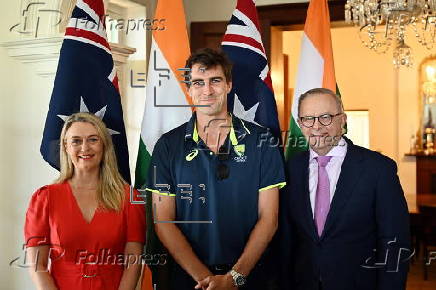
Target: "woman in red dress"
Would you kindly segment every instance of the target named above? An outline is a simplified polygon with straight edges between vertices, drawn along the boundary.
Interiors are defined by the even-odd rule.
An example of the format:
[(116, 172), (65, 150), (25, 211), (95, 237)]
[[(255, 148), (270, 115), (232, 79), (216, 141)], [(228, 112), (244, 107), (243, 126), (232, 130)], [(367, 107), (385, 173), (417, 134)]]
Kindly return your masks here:
[(145, 239), (145, 214), (143, 205), (130, 203), (129, 187), (119, 174), (111, 137), (103, 122), (97, 116), (87, 113), (77, 113), (70, 116), (64, 124), (60, 138), (60, 176), (53, 184), (42, 187), (33, 194), (26, 216), (25, 227), (25, 235), (27, 250), (27, 255), (31, 265), (30, 271), (32, 279), (38, 289), (72, 289), (76, 290), (89, 289), (135, 289), (140, 274), (142, 249)]

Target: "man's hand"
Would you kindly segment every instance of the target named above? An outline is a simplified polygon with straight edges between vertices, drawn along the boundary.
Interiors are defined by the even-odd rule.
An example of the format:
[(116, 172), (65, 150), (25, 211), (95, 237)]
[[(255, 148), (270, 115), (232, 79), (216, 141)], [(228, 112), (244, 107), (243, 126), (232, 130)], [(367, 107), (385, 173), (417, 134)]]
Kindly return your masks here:
[(233, 279), (230, 274), (224, 274), (226, 275), (221, 275), (209, 276), (202, 280), (198, 282), (198, 283), (195, 287), (195, 289), (216, 290), (233, 290), (238, 288), (234, 286)]

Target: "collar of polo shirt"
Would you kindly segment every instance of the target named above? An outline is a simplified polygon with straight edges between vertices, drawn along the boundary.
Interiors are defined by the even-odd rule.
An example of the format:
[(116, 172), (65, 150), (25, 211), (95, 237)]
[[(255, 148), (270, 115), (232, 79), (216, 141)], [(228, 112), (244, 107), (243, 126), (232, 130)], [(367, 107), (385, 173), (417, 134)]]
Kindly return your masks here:
[[(246, 126), (245, 125), (242, 119), (238, 119), (244, 129), (244, 132), (236, 137), (236, 132), (234, 128), (234, 120), (233, 116), (230, 112), (229, 114), (231, 118), (230, 139), (232, 146), (234, 146), (238, 145), (238, 139), (242, 139), (247, 133), (250, 134), (250, 132)], [(196, 116), (195, 111), (190, 121), (191, 125), (192, 126), (188, 126), (187, 130), (187, 134), (185, 135), (185, 139), (188, 138), (192, 137), (192, 140), (196, 142), (197, 144), (199, 141), (199, 136), (196, 124)], [(189, 127), (193, 127), (192, 134), (190, 131)]]

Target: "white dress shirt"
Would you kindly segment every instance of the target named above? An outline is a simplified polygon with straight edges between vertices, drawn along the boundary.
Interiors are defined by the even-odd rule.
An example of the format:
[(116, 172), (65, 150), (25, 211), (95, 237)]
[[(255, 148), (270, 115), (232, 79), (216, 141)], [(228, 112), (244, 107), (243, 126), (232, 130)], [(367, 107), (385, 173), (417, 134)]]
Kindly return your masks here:
[[(329, 178), (330, 188), (330, 202), (332, 201), (340, 174), (343, 161), (347, 152), (347, 148), (348, 144), (342, 137), (337, 146), (332, 147), (332, 149), (325, 156), (332, 156), (332, 157), (326, 167), (326, 170)], [(309, 159), (309, 186), (310, 200), (312, 211), (313, 216), (314, 214), (314, 210), (316, 193), (317, 189), (318, 179), (318, 163), (316, 159), (319, 155), (311, 149), (309, 149), (310, 154)]]

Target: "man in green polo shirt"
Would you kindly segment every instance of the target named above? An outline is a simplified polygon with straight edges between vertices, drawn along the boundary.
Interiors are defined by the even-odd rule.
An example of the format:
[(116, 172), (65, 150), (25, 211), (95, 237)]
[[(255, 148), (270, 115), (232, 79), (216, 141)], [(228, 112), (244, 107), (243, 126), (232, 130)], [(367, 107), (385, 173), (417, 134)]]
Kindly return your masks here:
[(179, 127), (168, 132), (159, 139), (154, 148), (147, 189), (153, 193), (153, 202), (156, 233), (176, 262), (171, 279), (174, 289), (235, 289), (239, 286), (243, 289), (266, 289), (266, 271), (262, 267), (262, 257), (277, 228), (278, 202), (278, 190), (285, 185), (283, 163), (279, 148), (270, 145), (268, 141), (271, 136), (267, 129), (238, 118), (227, 112), (227, 95), (232, 88), (231, 75), (232, 65), (224, 54), (211, 49), (202, 49), (191, 55), (187, 62), (187, 67), (191, 69), (189, 77), (188, 91), (196, 108), (190, 120)]

